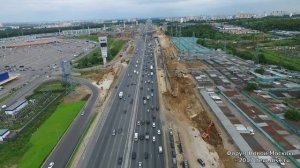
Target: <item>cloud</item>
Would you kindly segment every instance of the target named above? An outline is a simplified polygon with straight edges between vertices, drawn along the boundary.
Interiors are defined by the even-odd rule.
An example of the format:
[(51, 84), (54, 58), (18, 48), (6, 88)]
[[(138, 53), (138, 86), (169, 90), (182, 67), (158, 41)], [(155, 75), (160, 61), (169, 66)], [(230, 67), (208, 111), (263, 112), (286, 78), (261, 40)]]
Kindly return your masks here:
[(254, 12), (259, 12), (277, 10), (300, 11), (300, 0), (222, 0), (118, 0), (120, 1), (112, 0), (10, 0), (0, 4), (0, 22), (17, 21), (40, 21), (47, 20), (94, 19), (109, 19), (114, 18), (137, 17), (182, 16), (190, 15), (213, 14), (233, 14), (239, 11)]

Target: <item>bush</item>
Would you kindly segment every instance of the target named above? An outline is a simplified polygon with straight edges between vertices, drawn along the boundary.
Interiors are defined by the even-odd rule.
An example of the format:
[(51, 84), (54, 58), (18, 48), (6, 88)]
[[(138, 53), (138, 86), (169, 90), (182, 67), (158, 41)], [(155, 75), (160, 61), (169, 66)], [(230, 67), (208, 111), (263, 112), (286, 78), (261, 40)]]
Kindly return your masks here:
[(250, 92), (254, 90), (257, 90), (258, 89), (258, 85), (255, 83), (248, 83), (246, 87), (245, 86), (245, 90), (249, 91)]
[(265, 71), (264, 68), (260, 67), (261, 68), (255, 69), (255, 73), (259, 73), (259, 74), (263, 75)]
[(284, 115), (285, 118), (289, 120), (298, 121), (300, 120), (300, 111), (295, 109), (291, 109), (287, 110), (287, 111)]

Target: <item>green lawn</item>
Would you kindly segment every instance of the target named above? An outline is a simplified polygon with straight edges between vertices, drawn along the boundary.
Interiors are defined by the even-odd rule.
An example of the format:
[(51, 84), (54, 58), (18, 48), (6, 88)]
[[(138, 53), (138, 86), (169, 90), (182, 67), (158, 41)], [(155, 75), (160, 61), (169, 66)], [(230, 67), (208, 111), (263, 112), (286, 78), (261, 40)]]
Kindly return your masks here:
[(32, 137), (30, 139), (28, 147), (19, 164), (18, 167), (23, 168), (36, 168), (40, 167), (42, 163), (47, 156), (55, 146), (75, 117), (84, 105), (86, 101), (77, 101), (79, 102), (64, 103), (60, 104), (57, 108), (55, 112), (51, 115), (37, 131), (33, 133)]
[[(75, 67), (80, 69), (82, 68), (86, 68), (102, 64), (103, 62), (101, 55), (101, 52), (99, 47), (97, 45), (92, 51), (82, 58), (75, 62)], [(119, 52), (124, 46), (126, 43), (126, 41), (118, 38), (114, 38), (110, 36), (108, 36), (108, 54), (107, 61), (109, 61), (113, 59)], [(79, 36), (78, 38), (83, 39), (95, 39), (97, 42), (97, 36), (95, 35), (87, 35), (83, 36)]]
[(282, 65), (287, 68), (290, 69), (296, 70), (300, 71), (300, 59), (298, 58), (293, 58), (293, 57), (278, 53), (277, 53), (273, 51), (267, 50), (263, 50), (262, 52), (265, 56), (267, 61), (269, 64)]

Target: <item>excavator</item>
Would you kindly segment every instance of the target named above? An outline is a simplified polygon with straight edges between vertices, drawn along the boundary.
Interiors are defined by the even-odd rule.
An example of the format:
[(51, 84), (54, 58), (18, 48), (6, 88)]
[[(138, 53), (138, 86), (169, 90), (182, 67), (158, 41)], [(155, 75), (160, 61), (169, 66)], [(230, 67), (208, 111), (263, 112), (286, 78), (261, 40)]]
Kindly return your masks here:
[(214, 126), (214, 123), (211, 121), (207, 129), (207, 130), (202, 133), (202, 138), (205, 139), (209, 139), (209, 135), (210, 137), (209, 132), (212, 126)]

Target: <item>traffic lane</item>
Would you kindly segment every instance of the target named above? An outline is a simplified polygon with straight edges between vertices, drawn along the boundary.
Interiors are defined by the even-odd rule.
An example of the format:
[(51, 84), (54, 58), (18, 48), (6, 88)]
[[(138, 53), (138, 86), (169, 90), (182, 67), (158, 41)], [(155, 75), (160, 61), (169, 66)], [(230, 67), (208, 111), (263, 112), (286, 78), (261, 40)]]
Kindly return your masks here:
[[(114, 137), (118, 139), (117, 140), (115, 146), (113, 144), (112, 148), (113, 150), (110, 155), (107, 159), (111, 159), (111, 160), (107, 161), (109, 162), (107, 166), (108, 167), (113, 167), (114, 163), (115, 163), (116, 165), (117, 161), (113, 160), (110, 158), (117, 157), (116, 159), (120, 158), (121, 156), (124, 160), (124, 156), (123, 153), (125, 148), (125, 144), (124, 144), (127, 138), (128, 131), (129, 127), (129, 125), (128, 121), (130, 121), (131, 116), (132, 118), (133, 113), (127, 113), (126, 111), (126, 115), (123, 111), (125, 110), (122, 110), (118, 116), (120, 123), (120, 127), (121, 127), (123, 131), (122, 132), (121, 138)], [(122, 106), (128, 111), (131, 111), (132, 107), (128, 101)], [(132, 87), (130, 87), (127, 94), (127, 95), (124, 96), (128, 96), (129, 92), (131, 95), (135, 89)], [(106, 160), (105, 158), (104, 160)]]
[[(103, 159), (102, 165), (99, 166), (101, 167), (117, 167), (117, 161), (119, 157), (120, 157), (124, 158), (118, 154), (118, 150), (120, 149), (120, 144), (121, 142), (124, 138), (123, 133), (122, 135), (124, 125), (126, 122), (124, 121), (124, 117), (120, 116), (121, 115), (125, 115), (122, 113), (120, 109), (118, 113), (115, 117), (118, 118), (114, 120), (116, 121), (114, 124), (114, 129), (116, 129), (116, 135), (114, 136), (110, 135), (111, 138), (110, 138), (108, 147), (112, 149), (113, 150), (108, 151), (108, 150), (105, 151)], [(122, 129), (122, 132), (120, 133), (119, 134), (119, 129)], [(122, 101), (123, 101), (123, 99), (119, 100)], [(123, 107), (122, 110), (123, 111)]]
[[(109, 120), (107, 120), (108, 124), (105, 124), (103, 128), (108, 129), (105, 133), (104, 135), (99, 135), (102, 137), (102, 141), (96, 146), (103, 146), (101, 152), (97, 158), (96, 165), (102, 164), (103, 163), (107, 163), (105, 159), (103, 159), (103, 156), (107, 156), (104, 154), (111, 149), (111, 134), (112, 132), (109, 132), (109, 128), (112, 131), (115, 123), (119, 123), (119, 121), (114, 117), (118, 116), (118, 112), (123, 110), (120, 109), (124, 106), (125, 102), (124, 103), (123, 99), (120, 99), (117, 97), (116, 98), (111, 109), (110, 109), (112, 113), (109, 114), (111, 114)], [(123, 91), (125, 97), (125, 89), (126, 85), (129, 80), (128, 78), (124, 78), (126, 79), (122, 81), (119, 87), (119, 91)], [(109, 139), (106, 139), (106, 137), (110, 137)], [(117, 103), (117, 104), (114, 103), (118, 102)], [(98, 151), (100, 152), (99, 149)], [(117, 96), (119, 95), (115, 95)]]
[[(120, 99), (120, 104), (117, 108), (116, 106), (116, 115), (114, 116), (114, 120), (112, 125), (113, 126), (109, 127), (111, 131), (108, 135), (106, 135), (108, 143), (105, 147), (106, 147), (106, 150), (104, 150), (102, 160), (103, 160), (100, 165), (100, 167), (109, 167), (110, 161), (114, 160), (113, 159), (111, 156), (114, 150), (107, 150), (110, 149), (116, 149), (115, 145), (118, 143), (120, 137), (119, 133), (119, 129), (121, 129), (122, 125), (124, 121), (123, 122), (123, 117), (120, 117), (120, 113), (124, 114), (123, 113), (123, 108), (121, 108), (125, 105), (123, 99)], [(116, 131), (116, 135), (114, 136), (112, 136), (112, 130), (115, 129)], [(109, 162), (105, 162), (109, 160), (106, 159), (110, 159)], [(117, 156), (112, 156), (115, 157), (116, 157), (117, 160)], [(116, 163), (115, 161), (114, 163)]]
[[(60, 168), (61, 167), (65, 167), (79, 140), (81, 135), (86, 127), (88, 122), (91, 117), (91, 111), (99, 95), (98, 90), (97, 88), (86, 81), (82, 79), (80, 80), (77, 79), (79, 83), (80, 83), (87, 86), (92, 90), (92, 94), (90, 98), (87, 103), (86, 108), (84, 109), (86, 114), (82, 117), (79, 113), (73, 122), (72, 122), (67, 131), (62, 137), (62, 138), (58, 143), (57, 145), (48, 157), (44, 163), (42, 167), (46, 167), (51, 163), (49, 162), (54, 162), (56, 167)], [(63, 153), (65, 155), (60, 155)]]
[[(110, 109), (110, 112), (103, 126), (103, 132), (102, 130), (97, 140), (95, 147), (93, 150), (94, 155), (92, 155), (89, 164), (88, 162), (89, 167), (97, 167), (102, 160), (103, 154), (108, 146), (107, 143), (109, 143), (108, 139), (107, 141), (107, 136), (111, 135), (112, 127), (115, 120), (117, 122), (114, 117), (116, 116), (118, 109), (116, 108), (120, 107), (120, 103), (123, 102), (118, 100), (118, 92), (117, 92), (114, 98), (113, 103)], [(119, 86), (118, 91), (121, 91), (124, 87), (125, 84), (123, 80)], [(103, 146), (103, 147), (101, 151), (96, 148), (99, 146)]]
[[(135, 89), (133, 89), (130, 91), (126, 90), (126, 92), (124, 92), (124, 96), (127, 96), (128, 94), (132, 94), (132, 96)], [(121, 155), (118, 153), (122, 153), (122, 150), (120, 150), (120, 147), (114, 148), (113, 146), (114, 149), (118, 149), (116, 156), (117, 155)], [(124, 122), (123, 126), (127, 125), (129, 129), (129, 124), (125, 123)], [(126, 81), (125, 80), (125, 84), (127, 82), (127, 86), (129, 83), (129, 81)], [(125, 140), (121, 140), (118, 142), (122, 142)], [(119, 143), (118, 143), (119, 146), (123, 144)], [(110, 162), (108, 166), (110, 167)], [(130, 119), (126, 120), (129, 121), (129, 120)], [(116, 155), (114, 154), (113, 154), (111, 155)], [(135, 76), (134, 78), (136, 78)], [(122, 149), (124, 149), (123, 147)], [(106, 160), (105, 158), (104, 160)]]
[[(107, 149), (109, 141), (107, 139), (108, 137), (109, 139), (112, 132), (112, 128), (111, 126), (115, 120), (113, 119), (115, 115), (111, 114), (109, 115), (108, 115), (102, 130), (95, 144), (95, 148), (93, 150), (93, 154), (90, 159), (87, 167), (98, 167), (98, 165), (102, 162), (102, 158), (103, 154)], [(112, 106), (112, 111), (111, 109), (110, 113), (115, 113), (116, 108), (118, 104), (114, 103), (114, 106)], [(100, 148), (102, 149), (101, 151), (96, 148), (102, 147)], [(109, 134), (109, 138), (108, 136)]]

